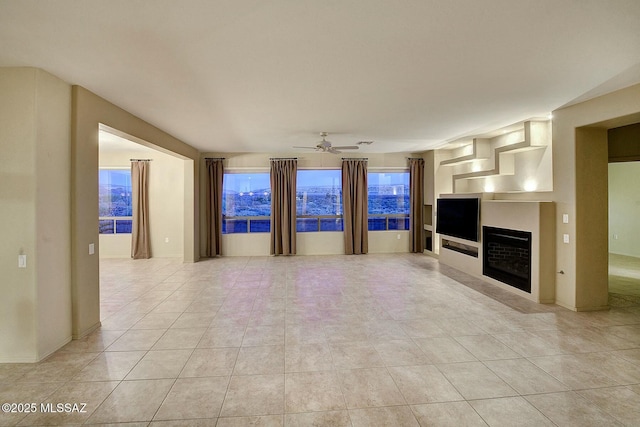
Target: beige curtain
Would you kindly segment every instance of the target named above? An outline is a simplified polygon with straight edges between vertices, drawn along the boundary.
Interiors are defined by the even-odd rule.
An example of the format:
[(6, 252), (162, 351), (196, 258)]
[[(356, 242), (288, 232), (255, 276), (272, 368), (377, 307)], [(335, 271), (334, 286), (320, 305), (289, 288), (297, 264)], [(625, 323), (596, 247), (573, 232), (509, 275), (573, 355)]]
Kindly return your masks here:
[(222, 254), (222, 249), (221, 245), (222, 237), (222, 202), (223, 180), (224, 174), (223, 159), (205, 159), (207, 175), (205, 208), (206, 212), (206, 246), (205, 257), (214, 257)]
[(368, 253), (368, 207), (367, 203), (368, 199), (367, 178), (367, 160), (357, 159), (343, 159), (342, 168), (342, 186), (343, 216), (345, 248), (345, 254), (364, 254)]
[(409, 158), (410, 174), (410, 216), (411, 238), (410, 251), (416, 253), (423, 253), (425, 242), (424, 239), (424, 176), (424, 159), (418, 158)]
[(297, 163), (297, 159), (272, 159), (271, 164), (270, 177), (272, 198), (271, 203), (271, 244), (270, 253), (273, 255), (292, 255), (296, 254), (296, 195)]
[(132, 236), (131, 257), (134, 259), (146, 259), (151, 258), (149, 227), (148, 179), (149, 160), (134, 160), (131, 164), (132, 198), (133, 217), (132, 226)]

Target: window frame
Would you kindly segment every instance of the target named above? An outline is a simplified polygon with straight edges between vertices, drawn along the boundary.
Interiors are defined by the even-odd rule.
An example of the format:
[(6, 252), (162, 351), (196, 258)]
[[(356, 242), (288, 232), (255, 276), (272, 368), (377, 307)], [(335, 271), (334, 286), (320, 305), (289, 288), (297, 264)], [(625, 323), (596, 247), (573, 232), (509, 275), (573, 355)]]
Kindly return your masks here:
[[(342, 189), (341, 184), (337, 189), (339, 200), (339, 206), (340, 214), (335, 214), (331, 215), (327, 214), (315, 215), (311, 214), (298, 214), (298, 205), (296, 199), (296, 232), (304, 233), (323, 232), (338, 232), (342, 233), (344, 229), (343, 220), (343, 210)], [(319, 172), (326, 171), (331, 171), (338, 172), (341, 182), (341, 169), (337, 167), (327, 167), (323, 168), (313, 167), (308, 167), (304, 168), (298, 168), (298, 172), (315, 171)], [(298, 220), (309, 221), (307, 220), (313, 219), (317, 220), (317, 226), (315, 230), (300, 230)], [(323, 229), (322, 224), (322, 220), (334, 220), (340, 223), (338, 230), (331, 230)], [(296, 198), (299, 191), (299, 180), (298, 178), (296, 188)]]
[[(131, 227), (129, 227), (129, 231), (124, 231), (118, 232), (118, 221), (128, 221), (132, 223), (133, 216), (119, 216), (115, 215), (101, 216), (99, 214), (98, 221), (98, 229), (99, 235), (114, 235), (131, 234)], [(98, 184), (100, 188), (100, 171), (124, 171), (129, 173), (129, 181), (131, 184), (131, 191), (129, 199), (129, 203), (131, 210), (133, 209), (132, 202), (131, 168), (124, 166), (115, 166), (111, 167), (98, 167)], [(110, 229), (113, 230), (110, 232), (103, 232), (101, 222), (105, 222), (110, 221), (112, 225)], [(98, 191), (98, 197), (100, 197), (100, 191)]]
[[(251, 231), (251, 221), (263, 221), (271, 219), (271, 214), (267, 215), (236, 216), (226, 215), (223, 208), (222, 215), (222, 234), (226, 235), (235, 234), (270, 233), (270, 225), (268, 230), (262, 231)], [(224, 186), (226, 181), (224, 176), (228, 175), (243, 174), (265, 174), (269, 177), (270, 171), (267, 169), (252, 168), (250, 169), (230, 168), (232, 169), (225, 169), (223, 174), (223, 206), (227, 204), (224, 198)], [(245, 223), (244, 230), (246, 231), (230, 232), (228, 230), (229, 224), (234, 223), (238, 224), (243, 222)], [(269, 184), (269, 198), (271, 198), (271, 189)], [(269, 202), (271, 212), (271, 199)]]
[[(372, 232), (391, 231), (395, 232), (400, 231), (406, 231), (410, 230), (410, 206), (407, 206), (407, 213), (373, 213), (369, 212), (369, 207), (370, 193), (368, 190), (367, 205), (368, 227), (368, 231)], [(406, 174), (410, 179), (410, 170), (406, 167), (391, 167), (387, 168), (369, 168), (367, 171), (367, 185), (369, 190), (371, 181), (370, 180), (370, 174), (386, 174), (399, 173)], [(371, 229), (372, 222), (371, 221), (372, 218), (384, 218), (385, 225), (385, 229)], [(398, 221), (403, 218), (407, 228), (390, 228), (390, 222), (394, 221)], [(407, 194), (410, 194), (410, 182), (407, 185)], [(410, 205), (410, 197), (408, 203)]]

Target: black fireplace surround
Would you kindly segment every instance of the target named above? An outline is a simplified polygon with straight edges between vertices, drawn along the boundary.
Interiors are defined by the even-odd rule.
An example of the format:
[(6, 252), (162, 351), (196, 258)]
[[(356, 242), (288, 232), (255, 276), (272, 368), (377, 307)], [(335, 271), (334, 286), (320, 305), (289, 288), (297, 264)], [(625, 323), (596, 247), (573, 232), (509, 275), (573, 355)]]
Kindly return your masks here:
[(483, 275), (487, 276), (529, 293), (531, 293), (531, 232), (483, 226)]

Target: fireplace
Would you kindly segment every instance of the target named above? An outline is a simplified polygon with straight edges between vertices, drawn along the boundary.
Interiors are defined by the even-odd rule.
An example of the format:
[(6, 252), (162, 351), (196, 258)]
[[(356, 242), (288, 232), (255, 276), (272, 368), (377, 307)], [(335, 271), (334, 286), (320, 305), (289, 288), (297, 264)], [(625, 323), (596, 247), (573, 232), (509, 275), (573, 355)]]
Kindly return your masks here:
[(529, 293), (531, 293), (531, 233), (522, 231), (483, 226), (483, 275), (487, 276)]

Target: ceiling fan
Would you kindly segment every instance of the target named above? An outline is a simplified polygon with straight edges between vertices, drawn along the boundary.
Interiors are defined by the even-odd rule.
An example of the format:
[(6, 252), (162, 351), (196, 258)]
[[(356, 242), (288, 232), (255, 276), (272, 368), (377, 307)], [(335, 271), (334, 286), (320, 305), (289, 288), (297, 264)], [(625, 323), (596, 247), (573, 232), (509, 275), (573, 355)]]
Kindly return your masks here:
[(322, 139), (315, 147), (301, 146), (295, 146), (292, 148), (313, 149), (319, 152), (326, 152), (336, 154), (343, 152), (340, 150), (356, 150), (360, 147), (353, 145), (355, 146), (332, 146), (332, 142), (325, 140), (329, 133), (325, 132), (321, 132), (320, 135)]

